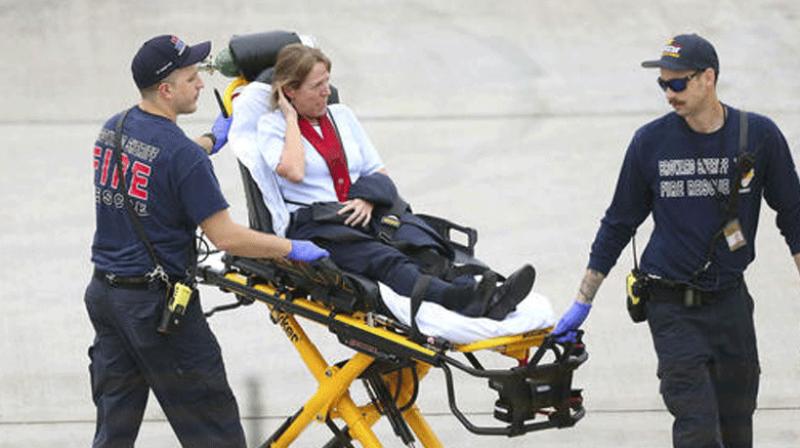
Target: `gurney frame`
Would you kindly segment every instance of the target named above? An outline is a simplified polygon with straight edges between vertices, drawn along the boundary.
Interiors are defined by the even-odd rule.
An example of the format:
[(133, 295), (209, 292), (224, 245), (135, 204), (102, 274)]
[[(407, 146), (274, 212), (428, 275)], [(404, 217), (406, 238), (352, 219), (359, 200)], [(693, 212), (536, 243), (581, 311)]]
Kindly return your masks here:
[[(394, 432), (406, 446), (414, 446), (415, 437), (426, 448), (443, 446), (416, 404), (420, 382), (432, 368), (441, 368), (444, 373), (450, 410), (466, 429), (476, 434), (512, 437), (543, 429), (571, 427), (585, 415), (581, 390), (571, 388), (573, 373), (588, 357), (579, 332), (576, 343), (556, 344), (549, 328), (461, 345), (423, 335), (384, 314), (380, 303), (369, 303), (373, 294), (362, 294), (363, 285), (358, 279), (335, 268), (329, 269), (322, 263), (309, 264), (278, 260), (261, 261), (225, 255), (223, 269), (204, 267), (198, 273), (202, 282), (235, 294), (239, 304), (261, 302), (269, 308), (272, 322), (279, 325), (318, 384), (316, 392), (263, 443), (260, 447), (288, 447), (314, 422), (323, 423), (334, 433), (324, 448), (352, 447), (355, 440), (366, 448), (383, 446), (372, 428), (382, 416), (386, 416)], [(494, 417), (504, 423), (498, 426), (478, 426), (457, 407), (453, 369), (486, 380), (499, 396), (494, 405)], [(326, 360), (297, 320), (297, 316), (325, 326), (344, 344), (356, 353), (347, 360), (332, 364)], [(425, 216), (431, 226), (456, 248), (456, 261), (473, 260), (477, 231), (431, 216)], [(251, 228), (272, 233), (272, 222), (258, 187), (245, 166), (240, 163)], [(257, 59), (258, 73), (271, 65), (284, 41), (284, 32), (240, 37), (242, 42), (252, 39), (266, 53)], [(507, 369), (485, 369), (474, 355), (480, 350), (491, 350), (516, 360), (517, 366)], [(234, 92), (249, 82), (241, 75), (229, 83), (223, 98), (223, 109), (230, 114)], [(370, 401), (359, 406), (351, 397), (350, 388), (357, 379), (364, 381)], [(454, 233), (467, 236), (462, 245), (451, 238)], [(466, 357), (467, 365), (449, 355), (460, 352)], [(340, 428), (335, 422), (338, 418), (346, 425)], [(233, 38), (229, 46), (232, 53), (236, 43)]]
[[(260, 447), (288, 447), (313, 422), (325, 423), (333, 433), (333, 438), (324, 447), (351, 447), (353, 440), (368, 448), (383, 446), (371, 427), (383, 416), (387, 417), (396, 435), (408, 446), (413, 446), (415, 436), (424, 447), (439, 447), (443, 446), (415, 403), (420, 382), (432, 367), (441, 368), (445, 375), (450, 410), (469, 431), (478, 434), (516, 436), (539, 429), (571, 427), (585, 415), (580, 390), (571, 389), (572, 373), (588, 356), (579, 338), (576, 344), (558, 345), (549, 336), (549, 329), (480, 341), (465, 345), (454, 345), (440, 339), (415, 337), (407, 326), (373, 312), (354, 311), (350, 313), (337, 312), (335, 308), (312, 298), (306, 292), (287, 286), (281, 273), (301, 271), (312, 278), (325, 268), (280, 260), (264, 264), (256, 260), (226, 256), (222, 270), (204, 266), (199, 271), (200, 281), (234, 294), (240, 303), (262, 302), (269, 308), (272, 322), (280, 326), (319, 385), (317, 390), (296, 413), (287, 419)], [(506, 424), (498, 427), (479, 426), (471, 422), (457, 406), (452, 367), (475, 377), (488, 379), (490, 387), (499, 393), (493, 416)], [(357, 352), (348, 360), (333, 364), (326, 360), (295, 317), (297, 316), (325, 325), (346, 346)], [(484, 369), (473, 352), (489, 349), (516, 359), (519, 365), (510, 369), (500, 370)], [(371, 401), (358, 406), (351, 397), (350, 388), (357, 379), (363, 379)], [(464, 353), (469, 366), (448, 355), (448, 351)], [(549, 352), (555, 359), (545, 365), (542, 360)], [(542, 421), (533, 421), (538, 413), (546, 416)], [(335, 419), (344, 420), (345, 427), (336, 426)], [(532, 347), (539, 348), (529, 357)]]

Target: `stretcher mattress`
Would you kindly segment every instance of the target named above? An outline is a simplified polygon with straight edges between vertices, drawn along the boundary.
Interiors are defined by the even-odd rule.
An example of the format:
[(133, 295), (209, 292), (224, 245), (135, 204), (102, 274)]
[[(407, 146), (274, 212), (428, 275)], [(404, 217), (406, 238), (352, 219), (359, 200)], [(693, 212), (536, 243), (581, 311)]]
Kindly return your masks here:
[[(555, 316), (548, 298), (533, 291), (527, 298), (517, 305), (517, 309), (501, 321), (484, 318), (472, 318), (461, 315), (432, 302), (422, 302), (417, 315), (417, 324), (420, 332), (428, 336), (440, 337), (456, 344), (466, 344), (495, 337), (508, 336), (546, 328), (555, 324)], [(410, 299), (397, 294), (385, 285), (379, 284), (381, 297), (386, 306), (399, 321), (410, 326)], [(208, 268), (220, 272), (225, 270), (221, 252), (210, 256), (200, 264), (200, 268)]]
[[(516, 310), (508, 315), (504, 320), (498, 321), (487, 318), (472, 318), (464, 316), (449, 310), (436, 303), (424, 302), (420, 305), (416, 320), (420, 332), (428, 336), (440, 337), (456, 344), (467, 344), (481, 340), (504, 336), (508, 336), (549, 327), (555, 324), (555, 317), (549, 299), (539, 293), (533, 292), (518, 305)], [(410, 299), (397, 294), (388, 287), (381, 284), (380, 291), (384, 303), (399, 321), (407, 325), (411, 325), (410, 316)]]

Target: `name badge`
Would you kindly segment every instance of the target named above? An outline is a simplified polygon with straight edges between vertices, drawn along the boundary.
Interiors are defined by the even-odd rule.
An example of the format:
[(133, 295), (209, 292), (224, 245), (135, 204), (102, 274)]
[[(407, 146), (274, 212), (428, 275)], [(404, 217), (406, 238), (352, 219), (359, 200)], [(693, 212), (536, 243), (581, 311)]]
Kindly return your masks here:
[(724, 235), (730, 251), (736, 251), (742, 247), (746, 246), (747, 242), (742, 231), (741, 226), (738, 219), (733, 219), (727, 223), (723, 230)]

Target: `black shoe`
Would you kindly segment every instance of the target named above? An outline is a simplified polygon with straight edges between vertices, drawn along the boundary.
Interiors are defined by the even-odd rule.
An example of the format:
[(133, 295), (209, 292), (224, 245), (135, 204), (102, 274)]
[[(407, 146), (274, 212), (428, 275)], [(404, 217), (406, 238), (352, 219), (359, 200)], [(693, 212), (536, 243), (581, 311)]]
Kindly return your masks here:
[(488, 311), (491, 300), (496, 294), (497, 288), (497, 274), (491, 271), (487, 271), (482, 276), (481, 280), (473, 285), (467, 286), (452, 287), (445, 291), (442, 304), (446, 308), (468, 317), (480, 317), (485, 316)]
[(532, 288), (535, 278), (535, 270), (531, 265), (526, 264), (511, 274), (496, 291), (490, 301), (485, 317), (496, 320), (503, 320), (510, 313), (516, 309), (516, 305), (522, 301), (528, 295)]
[(476, 298), (483, 306), (483, 312), (480, 314), (481, 316), (487, 312), (492, 298), (495, 294), (497, 289), (498, 274), (490, 270), (488, 270), (483, 273), (480, 281), (475, 286)]

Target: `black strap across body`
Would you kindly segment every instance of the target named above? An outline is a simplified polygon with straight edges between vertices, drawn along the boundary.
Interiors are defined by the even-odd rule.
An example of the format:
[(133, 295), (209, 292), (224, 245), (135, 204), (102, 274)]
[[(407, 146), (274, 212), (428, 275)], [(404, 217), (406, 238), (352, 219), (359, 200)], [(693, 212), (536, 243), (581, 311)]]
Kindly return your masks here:
[(162, 334), (171, 334), (178, 328), (191, 300), (197, 293), (196, 288), (195, 273), (197, 268), (196, 251), (193, 243), (190, 248), (190, 261), (186, 279), (182, 281), (171, 282), (168, 275), (159, 261), (154, 248), (146, 234), (137, 214), (134, 209), (130, 199), (122, 161), (122, 134), (124, 123), (131, 109), (128, 109), (120, 115), (115, 127), (114, 154), (116, 161), (116, 167), (121, 191), (125, 198), (124, 202), (132, 225), (139, 238), (145, 246), (149, 256), (155, 268), (146, 275), (152, 281), (162, 281), (166, 287), (166, 303), (160, 320), (157, 327), (157, 331)]
[[(691, 278), (685, 288), (683, 300), (685, 306), (697, 306), (700, 302), (693, 285), (699, 276), (709, 268), (713, 262), (714, 251), (718, 239), (725, 234), (730, 224), (734, 222), (738, 225), (738, 213), (739, 185), (743, 177), (753, 168), (755, 161), (754, 154), (747, 151), (748, 131), (748, 113), (740, 110), (739, 136), (737, 160), (733, 181), (727, 198), (724, 202), (720, 201), (723, 217), (723, 221), (718, 231), (713, 235), (704, 261), (693, 273)], [(628, 275), (626, 281), (626, 305), (629, 315), (634, 323), (644, 322), (647, 318), (645, 303), (649, 296), (651, 283), (656, 280), (639, 270), (635, 246), (635, 233), (632, 241), (634, 268)], [(717, 190), (717, 196), (721, 195)]]

